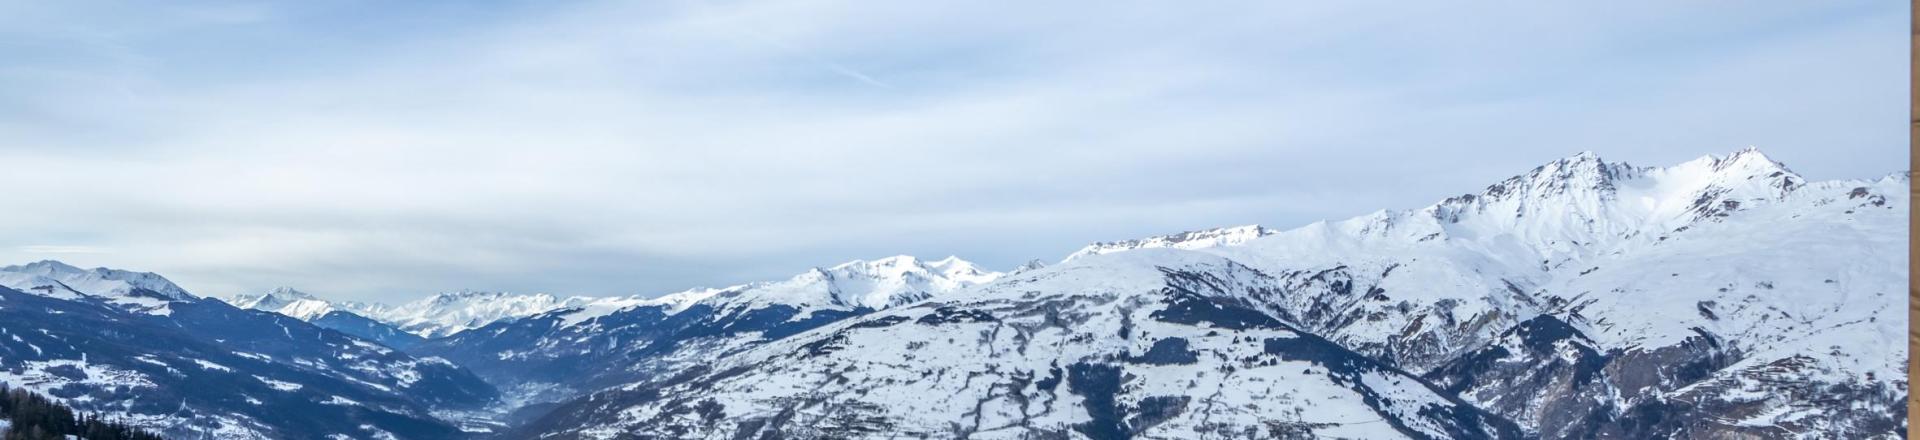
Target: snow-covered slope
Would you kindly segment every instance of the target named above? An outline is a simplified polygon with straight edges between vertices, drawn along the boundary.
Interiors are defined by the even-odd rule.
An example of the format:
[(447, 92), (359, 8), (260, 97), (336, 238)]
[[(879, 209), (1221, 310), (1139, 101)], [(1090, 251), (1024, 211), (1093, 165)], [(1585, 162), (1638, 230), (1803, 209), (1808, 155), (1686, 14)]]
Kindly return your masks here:
[(280, 287), (261, 294), (242, 294), (222, 299), (237, 307), (274, 312), (307, 321), (315, 321), (336, 312), (343, 312), (391, 326), (424, 338), (441, 337), (500, 321), (516, 319), (556, 310), (576, 308), (607, 309), (635, 303), (640, 299), (629, 297), (558, 297), (546, 294), (520, 294), (466, 290), (440, 293), (397, 306), (383, 304), (323, 299), (288, 287)]
[(239, 308), (271, 312), (308, 322), (318, 326), (376, 342), (389, 347), (405, 350), (423, 342), (425, 338), (378, 319), (393, 308), (384, 304), (326, 300), (289, 287), (278, 287), (261, 294), (241, 294), (221, 299)]
[(585, 297), (558, 297), (547, 294), (520, 294), (461, 290), (434, 294), (425, 298), (393, 307), (372, 317), (428, 338), (441, 337), (500, 321), (520, 318), (560, 309), (582, 306), (609, 299)]
[(1360, 438), (1519, 438), (1518, 427), (1429, 387), (1414, 377), (1292, 328), (1269, 313), (1275, 279), (1223, 258), (1184, 251), (1162, 249), (1080, 258), (1057, 267), (1032, 271), (954, 298), (943, 298), (835, 323), (794, 338), (777, 341), (668, 378), (615, 388), (570, 403), (528, 429), (530, 433), (585, 438), (657, 437), (662, 438), (1229, 438), (1249, 433)]
[(925, 299), (934, 294), (947, 292), (997, 279), (1002, 273), (983, 270), (973, 263), (951, 256), (940, 260), (926, 261), (911, 256), (902, 255), (874, 260), (857, 260), (826, 268), (815, 268), (784, 281), (749, 284), (711, 291), (711, 295), (698, 301), (724, 309), (739, 308), (753, 308), (777, 305), (791, 306), (805, 310), (820, 309), (880, 309)]
[(382, 304), (324, 300), (290, 287), (278, 287), (261, 294), (242, 294), (222, 299), (237, 307), (274, 312), (306, 321), (311, 321), (332, 312), (343, 311), (366, 317), (380, 316), (393, 308)]
[(84, 296), (87, 300), (110, 304), (131, 311), (162, 315), (170, 313), (169, 303), (198, 300), (194, 296), (160, 275), (148, 272), (135, 272), (105, 268), (83, 269), (54, 260), (44, 260), (27, 264), (0, 267), (0, 286), (67, 299), (76, 294)]
[[(1896, 310), (1908, 276), (1905, 256), (1908, 178), (1903, 174), (1873, 180), (1810, 182), (1755, 149), (1659, 168), (1635, 167), (1580, 153), (1470, 194), (1411, 211), (1386, 211), (1340, 222), (1312, 225), (1240, 246), (1206, 249), (1289, 279), (1287, 308), (1315, 331), (1354, 349), (1449, 383), (1472, 382), (1463, 396), (1530, 427), (1554, 427), (1547, 437), (1591, 435), (1642, 436), (1723, 436), (1773, 432), (1849, 433), (1851, 438), (1885, 434), (1902, 415), (1890, 410), (1906, 388), (1900, 332), (1906, 317)], [(1496, 339), (1527, 327), (1547, 315), (1580, 335), (1558, 349), (1504, 345)], [(1599, 371), (1582, 382), (1569, 375), (1557, 383), (1537, 374), (1501, 378), (1487, 362), (1540, 369), (1569, 360), (1563, 371)], [(1796, 402), (1823, 393), (1861, 403), (1849, 411)], [(1666, 422), (1639, 432), (1613, 431), (1635, 414)], [(1669, 405), (1694, 409), (1647, 415), (1637, 412)], [(1738, 386), (1709, 386), (1724, 377), (1749, 377)], [(1566, 403), (1595, 395), (1615, 397), (1579, 406)]]
[(1273, 234), (1275, 231), (1256, 225), (1245, 225), (1232, 227), (1183, 232), (1176, 234), (1113, 242), (1102, 242), (1089, 245), (1069, 255), (1065, 260), (1069, 261), (1086, 256), (1138, 249), (1160, 248), (1195, 249), (1219, 246), (1239, 245), (1258, 238)]
[(0, 288), (0, 382), (46, 394), (69, 406), (181, 438), (332, 438), (334, 434), (357, 438), (463, 438), (459, 428), (432, 415), (437, 411), (476, 408), (492, 401), (496, 391), (471, 373), (445, 361), (411, 356), (365, 340), (280, 315), (240, 309), (216, 300), (198, 298), (155, 275), (105, 269), (79, 270), (52, 261), (27, 265), (28, 273), (10, 272), (4, 279), (28, 288)]
[(475, 370), (512, 394), (532, 402), (569, 398), (581, 392), (703, 363), (744, 349), (853, 316), (910, 303), (992, 281), (1003, 275), (954, 257), (929, 261), (905, 255), (874, 260), (858, 260), (829, 267), (814, 268), (785, 280), (744, 284), (720, 289), (696, 289), (649, 299), (608, 300), (511, 321), (504, 321), (423, 344), (416, 352), (445, 357)]
[(929, 294), (987, 282), (1001, 275), (955, 257), (929, 261), (903, 255), (870, 261), (854, 261), (831, 267), (816, 268), (788, 280), (735, 286), (724, 289), (695, 289), (654, 298), (631, 297), (558, 297), (546, 294), (517, 294), (497, 292), (460, 291), (441, 293), (398, 306), (321, 299), (285, 286), (262, 294), (237, 295), (223, 299), (237, 307), (269, 311), (309, 321), (339, 310), (384, 323), (426, 338), (443, 337), (494, 323), (559, 311), (575, 322), (634, 306), (664, 306), (680, 310), (716, 294), (721, 298), (711, 303), (750, 308), (779, 304), (803, 308), (853, 309), (857, 308), (878, 309), (923, 299)]
[[(1380, 370), (1511, 421), (1528, 434), (1551, 438), (1896, 437), (1905, 424), (1901, 291), (1906, 283), (1906, 174), (1861, 181), (1811, 182), (1753, 148), (1665, 167), (1637, 167), (1584, 153), (1546, 164), (1478, 191), (1412, 210), (1388, 211), (1281, 231), (1246, 226), (1088, 246), (1057, 267), (1035, 269), (927, 302), (837, 323), (745, 350), (710, 352), (728, 356), (713, 369), (635, 382), (568, 403), (528, 432), (599, 439), (625, 432), (671, 437), (713, 437), (772, 432), (805, 438), (824, 425), (863, 436), (903, 431), (983, 437), (1082, 434), (1100, 424), (1132, 433), (1303, 426), (1320, 435), (1462, 437), (1413, 429), (1368, 432), (1365, 423), (1466, 427), (1372, 408), (1334, 404), (1343, 389), (1315, 384), (1322, 378), (1364, 397), (1375, 382), (1334, 374), (1296, 376), (1288, 354), (1269, 359), (1235, 345), (1252, 340), (1325, 340), (1315, 353), (1352, 352)], [(1189, 285), (1285, 325), (1279, 329), (1166, 320), (1175, 308), (1166, 287)], [(1102, 379), (1041, 390), (1050, 370), (1072, 365), (1120, 365), (1117, 385)], [(1197, 366), (1173, 373), (1125, 363), (1154, 352), (1191, 355)], [(1429, 397), (1407, 397), (1433, 411), (1465, 414)], [(1311, 405), (1271, 405), (1286, 395), (1316, 397)], [(1242, 405), (1192, 405), (1227, 395)], [(1289, 415), (1261, 413), (1255, 401), (1289, 410)], [(1161, 351), (1160, 336), (1180, 337)], [(1111, 377), (1104, 366), (1086, 377)]]
[(83, 269), (52, 260), (45, 260), (22, 265), (0, 267), (0, 271), (38, 275), (57, 280), (76, 290), (96, 296), (121, 296), (141, 294), (149, 294), (168, 299), (181, 300), (191, 300), (195, 297), (162, 276), (149, 272), (136, 272), (105, 268)]

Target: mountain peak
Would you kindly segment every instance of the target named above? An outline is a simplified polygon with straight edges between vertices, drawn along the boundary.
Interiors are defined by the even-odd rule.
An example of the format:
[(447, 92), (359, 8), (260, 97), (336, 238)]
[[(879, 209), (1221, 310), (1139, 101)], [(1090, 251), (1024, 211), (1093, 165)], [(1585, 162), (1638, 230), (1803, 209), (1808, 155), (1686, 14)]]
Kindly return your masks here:
[(194, 296), (160, 275), (149, 272), (137, 272), (99, 267), (91, 269), (84, 269), (55, 260), (42, 260), (22, 265), (0, 267), (0, 272), (11, 272), (43, 276), (63, 283), (75, 290), (86, 294), (106, 297), (155, 296), (169, 300), (192, 300)]
[(1047, 263), (1039, 259), (1033, 259), (1013, 269), (1009, 274), (1019, 274), (1047, 267)]
[(316, 299), (312, 295), (288, 286), (281, 286), (270, 289), (264, 295), (284, 298), (297, 299)]
[(86, 270), (68, 264), (58, 260), (49, 259), (45, 259), (21, 265), (4, 268), (9, 271), (22, 272), (65, 273), (74, 273), (83, 272)]
[(1707, 155), (1675, 166), (1658, 169), (1654, 172), (1660, 174), (1662, 179), (1674, 184), (1698, 188), (1700, 200), (1716, 202), (1723, 200), (1777, 200), (1805, 185), (1807, 180), (1780, 162), (1774, 160), (1757, 148), (1750, 146), (1723, 156)]
[(953, 256), (930, 262), (907, 254), (872, 260), (855, 260), (826, 268), (814, 268), (781, 282), (748, 284), (728, 289), (738, 292), (727, 301), (745, 304), (780, 304), (792, 306), (830, 306), (881, 309), (926, 298), (930, 296), (989, 282), (999, 278), (1003, 273), (982, 270), (972, 262)]
[(1713, 158), (1711, 167), (1716, 171), (1724, 173), (1738, 173), (1747, 176), (1762, 175), (1777, 176), (1787, 174), (1792, 174), (1797, 177), (1797, 173), (1793, 173), (1786, 165), (1773, 159), (1757, 148), (1750, 146), (1729, 154), (1723, 158)]
[(240, 294), (222, 299), (237, 308), (259, 310), (277, 313), (305, 321), (311, 321), (335, 311), (344, 311), (367, 318), (375, 318), (378, 313), (386, 309), (385, 305), (346, 301), (335, 301), (323, 299), (311, 294), (289, 287), (283, 286), (274, 288), (259, 294)]
[(1589, 150), (1583, 150), (1572, 155), (1558, 159), (1536, 168), (1560, 168), (1565, 169), (1590, 168), (1596, 168), (1608, 164), (1601, 156)]
[(812, 275), (830, 278), (838, 275), (864, 274), (881, 275), (893, 277), (919, 273), (934, 273), (944, 275), (977, 275), (985, 272), (972, 262), (951, 255), (938, 260), (927, 260), (905, 254), (871, 260), (855, 260), (835, 265), (829, 268), (814, 268), (802, 276)]
[(1526, 198), (1532, 199), (1558, 197), (1573, 193), (1589, 193), (1604, 197), (1614, 190), (1616, 181), (1634, 176), (1639, 170), (1625, 163), (1609, 163), (1590, 151), (1582, 152), (1538, 166), (1528, 172), (1489, 186), (1478, 196), (1469, 198), (1489, 199)]
[(902, 267), (919, 266), (921, 262), (917, 257), (903, 254), (871, 260), (853, 260), (831, 267), (832, 270), (842, 270), (859, 267), (873, 268), (884, 267)]
[(411, 302), (391, 307), (382, 307), (369, 317), (397, 326), (406, 331), (429, 338), (443, 336), (501, 321), (521, 318), (564, 308), (578, 306), (595, 299), (584, 297), (558, 297), (547, 293), (521, 294), (463, 289), (455, 291), (442, 292)]

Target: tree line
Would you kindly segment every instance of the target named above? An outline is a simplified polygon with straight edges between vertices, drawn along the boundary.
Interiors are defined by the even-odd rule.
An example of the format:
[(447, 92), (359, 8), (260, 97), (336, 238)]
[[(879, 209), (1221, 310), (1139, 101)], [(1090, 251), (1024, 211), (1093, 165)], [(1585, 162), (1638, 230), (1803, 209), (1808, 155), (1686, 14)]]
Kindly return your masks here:
[(0, 419), (11, 425), (1, 429), (0, 440), (61, 440), (70, 435), (89, 440), (163, 440), (159, 436), (122, 423), (107, 421), (87, 414), (76, 414), (73, 410), (40, 395), (23, 389), (12, 388), (1, 382), (0, 384)]

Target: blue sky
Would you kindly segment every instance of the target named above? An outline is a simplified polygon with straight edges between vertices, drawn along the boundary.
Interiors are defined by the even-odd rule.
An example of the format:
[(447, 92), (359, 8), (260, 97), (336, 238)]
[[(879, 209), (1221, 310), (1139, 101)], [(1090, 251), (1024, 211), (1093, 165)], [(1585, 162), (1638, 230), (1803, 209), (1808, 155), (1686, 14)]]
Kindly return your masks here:
[(818, 265), (905, 253), (935, 258), (953, 254), (1002, 269), (1035, 258), (1053, 261), (1086, 243), (1253, 222), (1279, 227), (1432, 203), (1582, 150), (1637, 164), (1668, 164), (1754, 145), (1813, 179), (1867, 178), (1906, 168), (1906, 4), (1899, 2), (1618, 2), (1519, 4), (1064, 2), (667, 1), (630, 3), (528, 2), (0, 2), (0, 156), (14, 214), (0, 218), (0, 257), (159, 271), (202, 295), (225, 295), (289, 285), (332, 297), (395, 302), (460, 288), (589, 295), (645, 294), (782, 277)]

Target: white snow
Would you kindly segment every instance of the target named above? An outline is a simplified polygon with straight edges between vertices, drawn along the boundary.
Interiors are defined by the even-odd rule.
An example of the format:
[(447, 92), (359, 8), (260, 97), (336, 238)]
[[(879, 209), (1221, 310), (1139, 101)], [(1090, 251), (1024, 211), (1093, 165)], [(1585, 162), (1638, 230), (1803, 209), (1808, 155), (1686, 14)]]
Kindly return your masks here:
[(271, 379), (263, 376), (254, 375), (254, 378), (266, 384), (270, 387), (276, 390), (288, 392), (296, 391), (302, 389), (304, 385), (296, 383)]
[(520, 318), (563, 308), (577, 306), (592, 300), (587, 297), (561, 298), (546, 294), (523, 295), (497, 292), (460, 291), (440, 294), (398, 306), (376, 318), (393, 324), (407, 331), (429, 337), (443, 336), (505, 320)]
[(0, 267), (0, 285), (17, 290), (58, 299), (91, 301), (109, 304), (134, 312), (158, 315), (171, 315), (170, 303), (176, 301), (192, 301), (198, 299), (157, 274), (134, 272), (104, 268), (82, 269), (56, 261), (46, 260), (28, 264)]
[(58, 281), (75, 291), (95, 296), (116, 298), (131, 295), (138, 291), (149, 291), (171, 300), (192, 300), (197, 298), (158, 274), (127, 271), (103, 268), (83, 269), (52, 260), (45, 260), (23, 265), (0, 267), (0, 272), (35, 275)]
[[(1258, 225), (1246, 225), (1231, 227), (1185, 232), (1177, 234), (1114, 242), (1103, 242), (1089, 245), (1067, 256), (1064, 261), (1069, 261), (1086, 256), (1138, 249), (1161, 248), (1190, 249), (1200, 249), (1210, 247), (1240, 245), (1276, 232)], [(1034, 268), (1033, 262), (1025, 267)]]
[(202, 369), (209, 370), (227, 372), (232, 372), (232, 369), (223, 365), (200, 359), (190, 359), (194, 362)]
[(731, 287), (702, 299), (703, 303), (723, 309), (755, 308), (773, 305), (793, 306), (803, 310), (802, 317), (819, 308), (842, 309), (864, 308), (883, 309), (915, 302), (938, 295), (986, 283), (1001, 277), (1002, 273), (983, 270), (973, 263), (953, 257), (928, 262), (905, 254), (876, 260), (857, 260), (825, 268), (816, 268), (783, 281), (749, 284)]
[[(113, 365), (90, 363), (84, 360), (50, 360), (46, 361), (23, 361), (18, 372), (0, 370), (0, 382), (27, 389), (42, 394), (69, 384), (82, 384), (106, 387), (152, 388), (156, 386), (145, 374)], [(85, 374), (83, 378), (76, 379), (49, 371), (55, 369), (76, 368)]]
[(27, 273), (11, 272), (0, 271), (0, 286), (4, 286), (12, 289), (58, 299), (71, 300), (78, 299), (87, 296), (54, 279), (45, 276)]
[(381, 304), (346, 301), (334, 301), (324, 300), (302, 291), (289, 287), (279, 287), (257, 295), (238, 295), (221, 299), (237, 307), (274, 312), (307, 321), (319, 318), (334, 311), (344, 311), (367, 317), (377, 316), (392, 308)]

